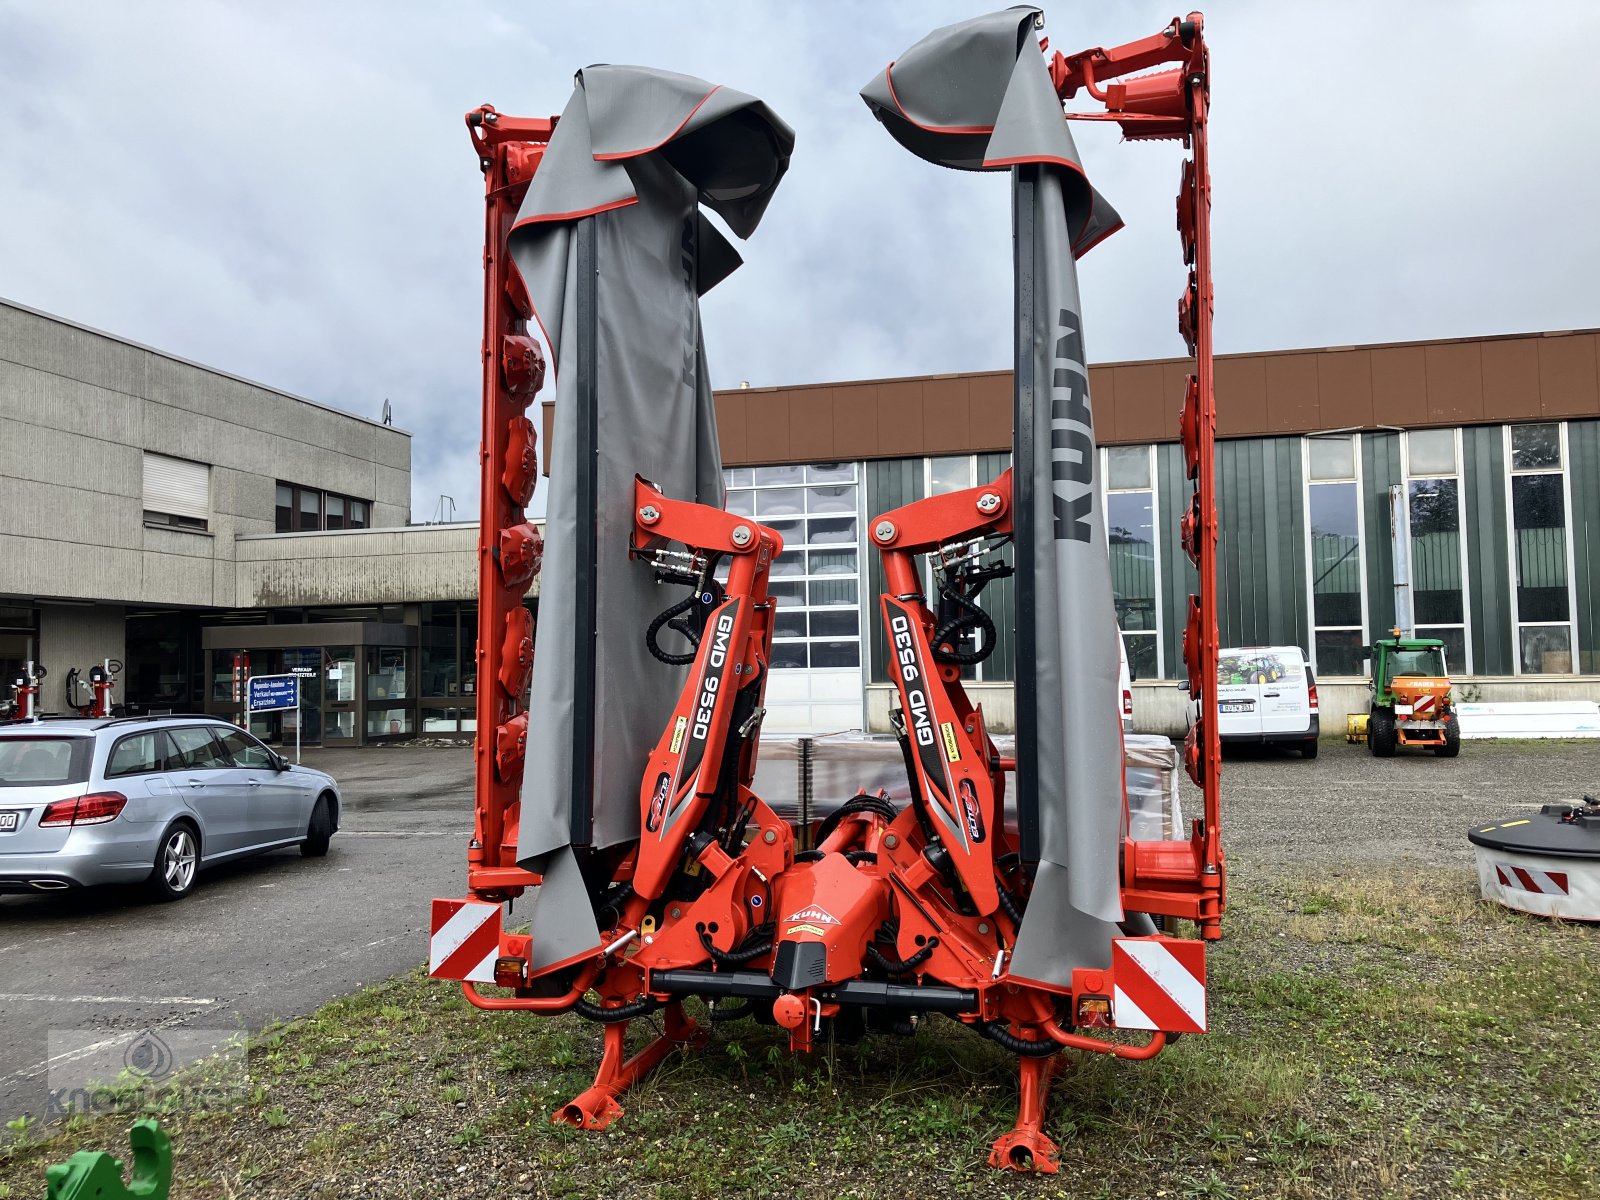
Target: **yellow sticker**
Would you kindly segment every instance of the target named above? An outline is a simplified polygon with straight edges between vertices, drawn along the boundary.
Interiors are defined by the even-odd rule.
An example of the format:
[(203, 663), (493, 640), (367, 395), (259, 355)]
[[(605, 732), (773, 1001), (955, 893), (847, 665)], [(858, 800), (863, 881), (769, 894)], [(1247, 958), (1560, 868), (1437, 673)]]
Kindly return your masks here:
[(820, 937), (826, 937), (826, 931), (822, 928), (818, 926), (810, 924), (800, 924), (789, 927), (784, 936), (792, 936), (798, 933), (808, 933)]
[(961, 756), (953, 724), (948, 722), (943, 722), (940, 726), (943, 738), (945, 750), (948, 760), (953, 763), (958, 762)]
[(677, 754), (682, 746), (684, 735), (687, 728), (687, 717), (679, 716), (676, 721), (670, 747), (670, 753)]
[(1530, 823), (1529, 818), (1516, 821), (1504, 823), (1499, 827), (1503, 828), (1508, 828), (1516, 826), (1528, 824)]

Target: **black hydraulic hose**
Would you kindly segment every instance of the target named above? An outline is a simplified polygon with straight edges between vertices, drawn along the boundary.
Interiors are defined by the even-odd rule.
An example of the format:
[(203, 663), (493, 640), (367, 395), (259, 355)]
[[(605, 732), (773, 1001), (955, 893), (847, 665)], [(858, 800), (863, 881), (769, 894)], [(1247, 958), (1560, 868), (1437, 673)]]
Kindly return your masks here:
[(663, 1002), (646, 997), (640, 1000), (616, 1007), (608, 1008), (593, 1004), (582, 998), (576, 1001), (571, 1010), (584, 1018), (601, 1023), (614, 1023), (631, 1020), (652, 1013), (663, 1006)]
[(885, 972), (894, 975), (900, 975), (909, 973), (929, 960), (939, 943), (939, 938), (935, 936), (929, 938), (924, 945), (905, 960), (896, 960), (888, 958), (873, 945), (867, 947), (867, 956)]
[(997, 876), (996, 880), (998, 897), (1002, 909), (1011, 920), (1018, 925), (1022, 924), (1024, 913), (1024, 906), (1012, 895), (1002, 879)]
[(771, 951), (774, 943), (769, 940), (748, 948), (734, 951), (723, 951), (714, 946), (711, 935), (703, 923), (696, 925), (696, 932), (703, 948), (718, 964), (726, 966), (737, 966), (751, 961)]
[(1008, 1050), (1021, 1056), (1042, 1058), (1054, 1056), (1062, 1047), (1052, 1039), (1037, 1041), (1025, 1039), (1011, 1033), (1002, 1022), (995, 1021), (977, 1024), (979, 1031)]
[[(692, 594), (661, 612), (648, 626), (645, 639), (648, 648), (653, 657), (664, 664), (679, 666), (694, 663), (700, 638), (699, 633), (683, 623), (673, 621), (678, 617), (692, 610), (698, 601), (698, 594)], [(691, 644), (692, 649), (684, 653), (672, 653), (661, 648), (656, 640), (660, 630), (670, 624), (674, 630), (681, 633)]]
[(710, 1020), (716, 1023), (738, 1021), (754, 1015), (754, 1004), (748, 1000), (743, 1003), (729, 1006), (716, 1005), (710, 1009)]
[(846, 817), (862, 812), (870, 812), (879, 815), (887, 822), (892, 822), (898, 815), (898, 811), (886, 797), (871, 795), (861, 792), (848, 800), (826, 818), (818, 829), (817, 838), (819, 843), (825, 840)]
[[(962, 612), (937, 626), (930, 640), (932, 657), (938, 662), (959, 665), (977, 665), (991, 656), (998, 643), (996, 628), (992, 619), (982, 608), (953, 588), (941, 584), (940, 595)], [(982, 631), (982, 643), (973, 651), (960, 651), (953, 647), (959, 637), (971, 628)], [(946, 649), (947, 642), (952, 648)]]

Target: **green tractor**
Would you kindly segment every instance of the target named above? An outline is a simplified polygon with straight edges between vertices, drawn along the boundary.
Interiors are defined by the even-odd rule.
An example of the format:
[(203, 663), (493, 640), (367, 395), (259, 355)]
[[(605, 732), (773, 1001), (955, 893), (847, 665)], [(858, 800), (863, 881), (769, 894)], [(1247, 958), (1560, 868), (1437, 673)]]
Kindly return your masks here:
[(1394, 637), (1377, 640), (1373, 645), (1372, 699), (1367, 726), (1367, 744), (1373, 756), (1392, 757), (1399, 746), (1427, 746), (1439, 757), (1456, 757), (1460, 749), (1460, 730), (1441, 641), (1436, 639)]

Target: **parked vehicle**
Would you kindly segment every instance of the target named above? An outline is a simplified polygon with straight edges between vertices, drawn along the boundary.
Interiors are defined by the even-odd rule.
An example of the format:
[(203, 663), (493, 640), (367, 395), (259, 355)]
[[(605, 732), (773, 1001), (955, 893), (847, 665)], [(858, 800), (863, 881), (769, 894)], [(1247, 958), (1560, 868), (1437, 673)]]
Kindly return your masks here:
[(1119, 665), (1119, 712), (1123, 734), (1130, 734), (1134, 731), (1133, 720), (1133, 708), (1131, 684), (1133, 680), (1123, 636), (1119, 630), (1118, 639), (1120, 660)]
[(1367, 728), (1368, 751), (1377, 757), (1391, 757), (1400, 746), (1426, 746), (1440, 757), (1456, 757), (1460, 750), (1460, 728), (1441, 639), (1393, 637), (1376, 641), (1373, 646), (1372, 696)]
[(167, 716), (158, 718), (56, 719), (0, 726), (0, 894), (33, 893), (112, 883), (145, 883), (158, 899), (178, 899), (192, 890), (198, 870), (269, 850), (298, 844), (305, 856), (323, 856), (339, 824), (340, 800), (337, 783), (324, 772), (293, 764), (246, 732), (218, 719), (196, 716)]
[(1224, 743), (1283, 743), (1298, 749), (1306, 759), (1318, 756), (1320, 725), (1318, 697), (1314, 674), (1298, 646), (1225, 648), (1219, 653), (1217, 697), (1220, 736)]

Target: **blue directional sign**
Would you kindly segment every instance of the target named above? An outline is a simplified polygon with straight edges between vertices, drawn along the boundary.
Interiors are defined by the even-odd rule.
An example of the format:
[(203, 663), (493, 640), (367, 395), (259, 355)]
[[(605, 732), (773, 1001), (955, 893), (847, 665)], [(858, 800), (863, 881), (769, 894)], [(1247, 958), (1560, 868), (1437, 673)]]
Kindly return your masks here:
[(292, 710), (299, 706), (299, 678), (293, 675), (253, 676), (247, 682), (247, 707), (252, 712)]

